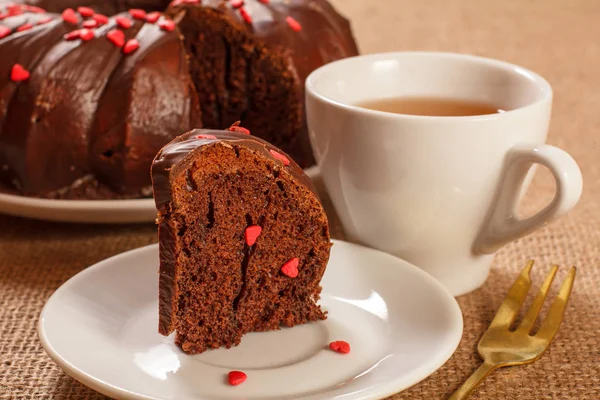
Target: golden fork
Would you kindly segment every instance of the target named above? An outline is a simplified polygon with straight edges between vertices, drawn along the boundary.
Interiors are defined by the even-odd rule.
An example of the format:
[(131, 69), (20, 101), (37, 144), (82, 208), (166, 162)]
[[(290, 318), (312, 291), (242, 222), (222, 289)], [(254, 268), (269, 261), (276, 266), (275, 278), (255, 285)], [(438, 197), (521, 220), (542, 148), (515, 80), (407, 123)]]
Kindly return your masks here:
[(511, 328), (531, 286), (530, 273), (534, 263), (530, 260), (509, 291), (505, 299), (498, 310), (490, 326), (481, 339), (478, 345), (478, 352), (484, 362), (448, 400), (459, 400), (466, 399), (480, 382), (497, 368), (524, 364), (536, 361), (548, 347), (558, 330), (562, 320), (575, 278), (576, 268), (571, 268), (537, 333), (533, 336), (531, 332), (559, 266), (554, 265), (544, 281), (531, 306), (520, 324), (514, 331)]

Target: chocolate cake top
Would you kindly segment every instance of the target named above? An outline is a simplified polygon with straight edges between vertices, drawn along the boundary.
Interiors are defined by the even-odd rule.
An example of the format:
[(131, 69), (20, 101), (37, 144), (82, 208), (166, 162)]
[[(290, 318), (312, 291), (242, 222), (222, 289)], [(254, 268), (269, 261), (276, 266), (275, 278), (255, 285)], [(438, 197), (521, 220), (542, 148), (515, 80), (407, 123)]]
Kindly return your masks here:
[(278, 148), (259, 138), (251, 135), (243, 128), (234, 125), (228, 130), (195, 129), (176, 138), (162, 148), (156, 156), (152, 164), (152, 178), (156, 208), (160, 211), (168, 203), (172, 201), (172, 195), (169, 182), (170, 170), (183, 159), (197, 149), (217, 143), (227, 143), (231, 145), (241, 145), (257, 152), (279, 163), (297, 180), (319, 197), (312, 182), (299, 165), (288, 155)]

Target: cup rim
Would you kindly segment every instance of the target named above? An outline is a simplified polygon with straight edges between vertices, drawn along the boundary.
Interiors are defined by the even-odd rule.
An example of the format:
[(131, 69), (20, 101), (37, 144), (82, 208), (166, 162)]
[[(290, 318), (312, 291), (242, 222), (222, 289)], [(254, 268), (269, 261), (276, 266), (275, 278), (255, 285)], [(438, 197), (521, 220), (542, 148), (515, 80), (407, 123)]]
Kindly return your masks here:
[[(385, 52), (361, 55), (341, 59), (324, 65), (310, 73), (305, 82), (306, 93), (326, 103), (349, 111), (376, 116), (384, 116), (403, 119), (450, 121), (493, 120), (526, 111), (552, 99), (553, 93), (551, 86), (547, 80), (532, 70), (504, 61), (491, 58), (461, 53), (428, 51), (401, 51), (399, 52)], [(537, 99), (523, 106), (500, 113), (469, 116), (431, 116), (395, 113), (369, 109), (355, 105), (341, 102), (318, 92), (316, 88), (316, 81), (331, 68), (337, 65), (354, 62), (358, 59), (368, 59), (377, 60), (394, 59), (401, 56), (428, 56), (443, 59), (449, 59), (456, 58), (502, 68), (516, 74), (523, 75), (539, 87), (542, 95)]]

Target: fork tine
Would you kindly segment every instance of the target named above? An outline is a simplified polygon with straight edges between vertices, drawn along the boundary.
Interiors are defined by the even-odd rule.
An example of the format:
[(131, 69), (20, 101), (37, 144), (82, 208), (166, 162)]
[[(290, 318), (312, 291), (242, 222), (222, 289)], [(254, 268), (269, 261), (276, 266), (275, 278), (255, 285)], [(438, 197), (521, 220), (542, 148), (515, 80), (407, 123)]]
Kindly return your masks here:
[(576, 267), (572, 267), (562, 285), (556, 298), (552, 304), (547, 315), (541, 325), (536, 337), (546, 340), (549, 342), (553, 339), (559, 328), (562, 320), (575, 278), (576, 272)]
[(534, 261), (530, 260), (525, 267), (510, 289), (505, 299), (499, 308), (489, 328), (509, 328), (516, 318), (529, 290), (531, 283), (530, 273), (534, 263)]
[(520, 325), (518, 329), (524, 331), (528, 333), (531, 331), (539, 313), (543, 305), (548, 292), (556, 274), (558, 270), (558, 265), (553, 265), (551, 270), (544, 281), (532, 304)]

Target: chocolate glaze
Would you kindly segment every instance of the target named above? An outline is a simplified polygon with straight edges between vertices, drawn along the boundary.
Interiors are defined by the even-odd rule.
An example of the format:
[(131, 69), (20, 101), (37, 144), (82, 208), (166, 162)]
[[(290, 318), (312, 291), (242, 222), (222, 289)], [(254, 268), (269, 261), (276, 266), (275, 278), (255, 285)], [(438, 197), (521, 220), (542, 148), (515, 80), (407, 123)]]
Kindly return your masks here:
[[(29, 85), (25, 86), (7, 79), (14, 63), (18, 61), (26, 70), (33, 71), (46, 54), (70, 29), (61, 19), (57, 18), (43, 25), (36, 25), (30, 30), (12, 34), (0, 40), (0, 95), (0, 179), (20, 190), (22, 189), (22, 183), (16, 176), (16, 170), (24, 171), (24, 149), (26, 141), (23, 125), (30, 121), (34, 98), (32, 94), (37, 93), (36, 86), (41, 83), (34, 77), (30, 78)], [(27, 22), (35, 23), (46, 16), (42, 14), (24, 14), (0, 21), (0, 25), (8, 27), (13, 30)], [(18, 54), (17, 58), (8, 57), (7, 54)]]
[(122, 58), (112, 74), (110, 82), (98, 104), (90, 147), (91, 169), (101, 180), (110, 181), (119, 193), (132, 194), (145, 188), (151, 193), (149, 167), (158, 150), (168, 141), (192, 127), (201, 126), (200, 113), (197, 97), (188, 72), (188, 62), (177, 31), (166, 32), (160, 28), (158, 24), (145, 24), (137, 20), (130, 29), (125, 30), (126, 39), (137, 38), (140, 47), (133, 53)]
[(159, 275), (159, 333), (166, 336), (173, 330), (171, 318), (173, 314), (172, 309), (174, 290), (175, 256), (175, 234), (169, 223), (164, 219), (159, 222), (158, 230), (160, 239), (159, 244), (159, 260), (160, 264)]
[[(48, 52), (32, 72), (31, 82), (39, 82), (39, 85), (19, 85), (23, 88), (30, 86), (37, 91), (30, 91), (27, 100), (28, 107), (22, 108), (20, 102), (12, 102), (7, 123), (10, 128), (10, 135), (24, 137), (24, 156), (18, 160), (22, 169), (17, 170), (24, 192), (51, 191), (59, 187), (64, 187), (90, 172), (88, 150), (90, 138), (90, 131), (98, 102), (114, 70), (122, 56), (121, 51), (103, 36), (115, 26), (114, 20), (96, 30), (97, 37), (84, 44), (73, 41), (59, 40)], [(64, 90), (65, 82), (69, 82), (69, 90)], [(22, 115), (25, 110), (30, 115)]]
[[(253, 151), (268, 159), (273, 160), (281, 169), (286, 171), (298, 182), (307, 188), (319, 199), (317, 192), (311, 180), (291, 157), (276, 147), (257, 137), (236, 132), (216, 130), (195, 129), (176, 138), (162, 148), (156, 156), (152, 164), (152, 179), (155, 203), (158, 211), (158, 223), (160, 252), (159, 305), (159, 332), (164, 335), (168, 335), (173, 329), (171, 318), (173, 314), (172, 306), (174, 293), (175, 255), (175, 245), (176, 241), (174, 229), (164, 217), (170, 213), (173, 198), (171, 188), (171, 174), (175, 172), (177, 166), (188, 157), (192, 157), (205, 148), (223, 143), (228, 145), (244, 147)], [(273, 156), (271, 150), (286, 156), (291, 163), (285, 166), (282, 161)], [(197, 135), (211, 135), (216, 138), (198, 138)]]

